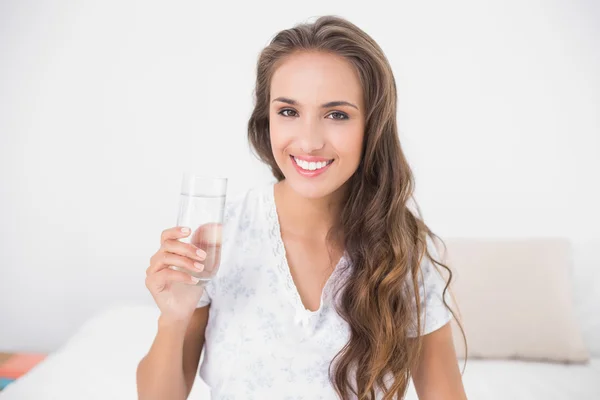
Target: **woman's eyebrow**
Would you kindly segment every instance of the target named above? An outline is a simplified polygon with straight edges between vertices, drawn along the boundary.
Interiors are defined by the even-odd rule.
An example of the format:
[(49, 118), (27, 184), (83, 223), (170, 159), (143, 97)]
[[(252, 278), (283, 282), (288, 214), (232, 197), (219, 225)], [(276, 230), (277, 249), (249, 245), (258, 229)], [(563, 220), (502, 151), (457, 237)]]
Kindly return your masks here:
[[(323, 108), (327, 108), (339, 106), (349, 106), (354, 108), (358, 110), (357, 106), (349, 102), (345, 101), (331, 101), (320, 106)], [(275, 102), (277, 101), (292, 105), (298, 105), (298, 101), (288, 98), (283, 97), (279, 97), (275, 99), (271, 102)]]

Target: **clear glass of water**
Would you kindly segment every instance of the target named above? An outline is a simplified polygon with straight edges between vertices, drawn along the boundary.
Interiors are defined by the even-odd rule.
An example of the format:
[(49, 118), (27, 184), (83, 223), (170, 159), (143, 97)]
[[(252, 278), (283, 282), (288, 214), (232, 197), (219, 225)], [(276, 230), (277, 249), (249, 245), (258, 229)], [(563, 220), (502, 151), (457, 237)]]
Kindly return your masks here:
[(227, 178), (218, 178), (199, 175), (187, 171), (183, 175), (180, 196), (179, 212), (176, 226), (187, 227), (191, 228), (191, 234), (179, 241), (193, 244), (207, 253), (206, 259), (202, 263), (205, 269), (201, 272), (187, 271), (193, 276), (199, 279), (198, 285), (204, 285), (216, 275), (220, 264), (222, 237), (222, 228), (226, 198), (227, 184)]

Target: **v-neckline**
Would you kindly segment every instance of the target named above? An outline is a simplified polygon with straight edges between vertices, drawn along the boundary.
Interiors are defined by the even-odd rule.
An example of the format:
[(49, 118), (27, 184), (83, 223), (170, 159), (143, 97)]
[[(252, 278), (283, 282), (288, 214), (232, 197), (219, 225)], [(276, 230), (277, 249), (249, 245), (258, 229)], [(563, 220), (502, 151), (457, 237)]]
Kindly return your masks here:
[(320, 300), (318, 309), (313, 311), (307, 308), (304, 304), (292, 275), (289, 265), (285, 245), (283, 241), (279, 217), (275, 200), (275, 184), (271, 184), (268, 188), (266, 196), (267, 198), (269, 225), (274, 248), (273, 250), (278, 262), (278, 268), (284, 279), (284, 284), (297, 313), (296, 319), (304, 319), (308, 316), (316, 315), (323, 309), (325, 301), (328, 299), (329, 288), (336, 277), (339, 270), (342, 264), (346, 262), (347, 255), (345, 250), (342, 255), (334, 267), (321, 292)]

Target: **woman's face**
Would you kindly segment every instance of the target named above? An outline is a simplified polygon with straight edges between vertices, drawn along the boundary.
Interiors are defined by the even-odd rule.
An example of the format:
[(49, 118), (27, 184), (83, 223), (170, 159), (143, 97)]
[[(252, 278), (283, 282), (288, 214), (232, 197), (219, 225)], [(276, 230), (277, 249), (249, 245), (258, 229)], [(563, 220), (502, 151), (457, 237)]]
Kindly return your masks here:
[(326, 196), (335, 192), (353, 175), (359, 165), (364, 134), (364, 115), (363, 94), (358, 75), (350, 63), (340, 56), (316, 52), (303, 52), (293, 54), (284, 60), (274, 73), (271, 84), (270, 93), (271, 102), (269, 115), (270, 139), (274, 157), (288, 184), (303, 197), (316, 198)]

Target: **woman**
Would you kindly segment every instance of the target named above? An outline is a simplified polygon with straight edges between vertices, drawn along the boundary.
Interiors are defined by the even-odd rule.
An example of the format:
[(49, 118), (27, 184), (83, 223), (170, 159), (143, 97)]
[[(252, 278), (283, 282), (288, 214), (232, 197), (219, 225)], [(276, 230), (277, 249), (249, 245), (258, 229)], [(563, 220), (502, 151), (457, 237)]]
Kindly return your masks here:
[(188, 273), (167, 268), (174, 265), (191, 271), (201, 266), (206, 253), (178, 240), (191, 233), (178, 227), (163, 231), (160, 248), (152, 258), (145, 282), (161, 311), (155, 341), (137, 369), (139, 399), (186, 399), (192, 387), (203, 346), (205, 350), (200, 373), (216, 399), (402, 399), (411, 377), (420, 399), (465, 399), (449, 323), (451, 312), (444, 301), (447, 286), (435, 267), (433, 234), (409, 207), (413, 192), (413, 176), (399, 144), (396, 122), (396, 89), (392, 71), (380, 47), (366, 33), (344, 19), (330, 16), (280, 32), (262, 52), (258, 61), (255, 107), (248, 125), (249, 140), (258, 155), (271, 169), (278, 183), (250, 190), (242, 198), (229, 202), (225, 213), (221, 265), (217, 276), (202, 289)]

